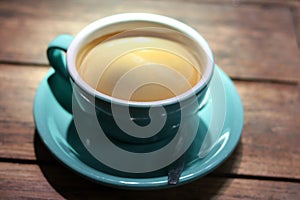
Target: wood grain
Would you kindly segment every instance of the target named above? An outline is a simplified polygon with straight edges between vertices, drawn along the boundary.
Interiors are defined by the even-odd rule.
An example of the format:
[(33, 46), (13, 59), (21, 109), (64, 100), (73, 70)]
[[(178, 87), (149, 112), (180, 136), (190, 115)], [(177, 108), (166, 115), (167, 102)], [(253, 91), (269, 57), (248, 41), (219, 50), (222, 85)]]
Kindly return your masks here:
[[(266, 175), (274, 177), (287, 177), (300, 178), (300, 149), (298, 145), (300, 138), (300, 89), (299, 85), (286, 85), (270, 83), (258, 83), (254, 82), (248, 83), (235, 81), (235, 84), (242, 99), (245, 112), (245, 118), (243, 134), (239, 148), (225, 164), (221, 170), (225, 171), (228, 164), (229, 172), (239, 174)], [(230, 159), (237, 160), (233, 166), (229, 165), (231, 163)]]
[[(241, 142), (239, 146), (235, 152), (220, 170), (223, 173), (250, 174), (252, 175), (263, 176), (294, 178), (300, 178), (300, 150), (298, 147), (300, 139), (300, 125), (299, 121), (300, 117), (300, 110), (299, 106), (300, 94), (298, 85), (236, 81), (235, 84), (241, 96), (245, 111), (245, 121), (243, 134)], [(27, 67), (8, 65), (0, 65), (0, 103), (2, 112), (0, 112), (0, 158), (25, 159), (36, 160), (35, 150), (33, 145), (33, 141), (35, 128), (32, 115), (33, 99), (40, 80), (47, 71), (48, 67)]]
[[(234, 6), (239, 6), (245, 4), (254, 4), (266, 6), (266, 5), (270, 5), (287, 6), (296, 6), (300, 3), (299, 2), (298, 0), (185, 0), (188, 2), (192, 2), (204, 4), (227, 4)], [(163, 0), (172, 2), (177, 1), (182, 1), (180, 0)]]
[(196, 28), (209, 42), (215, 55), (216, 62), (232, 77), (251, 79), (267, 79), (299, 82), (299, 67), (300, 63), (299, 52), (296, 42), (296, 36), (293, 22), (289, 8), (285, 6), (261, 6), (257, 4), (243, 4), (236, 6), (229, 4), (202, 4), (195, 2), (177, 1), (173, 2), (163, 1), (138, 1), (134, 0), (122, 1), (118, 0), (108, 1), (58, 1), (43, 1), (31, 0), (27, 1), (15, 0), (5, 0), (0, 3), (0, 18), (2, 29), (0, 33), (0, 61), (7, 62), (47, 63), (45, 52), (48, 43), (57, 35), (63, 33), (75, 34), (86, 25), (95, 20), (113, 14), (127, 12), (148, 12), (161, 14), (176, 18)]
[(296, 183), (243, 179), (226, 179), (222, 178), (206, 177), (180, 187), (176, 188), (152, 191), (136, 191), (113, 189), (90, 182), (71, 172), (64, 167), (57, 164), (40, 166), (36, 165), (0, 163), (0, 195), (2, 199), (34, 199), (38, 198), (47, 199), (80, 199), (84, 198), (93, 199), (150, 199), (239, 199), (290, 199), (288, 200), (298, 199), (300, 194), (300, 185)]
[(297, 7), (292, 8), (292, 12), (294, 21), (295, 30), (297, 38), (298, 46), (300, 49), (300, 1)]
[(35, 127), (33, 120), (33, 102), (37, 87), (42, 78), (49, 69), (45, 67), (35, 67), (25, 66), (27, 67), (4, 65), (0, 65), (0, 138), (0, 157), (28, 159), (34, 159), (33, 144), (33, 138)]

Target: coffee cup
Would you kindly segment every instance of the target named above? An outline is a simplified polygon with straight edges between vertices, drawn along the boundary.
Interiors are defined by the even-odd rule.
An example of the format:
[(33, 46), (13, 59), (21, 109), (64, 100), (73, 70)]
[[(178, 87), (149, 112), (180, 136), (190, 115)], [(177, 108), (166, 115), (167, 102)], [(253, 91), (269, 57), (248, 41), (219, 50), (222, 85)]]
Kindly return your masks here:
[[(68, 35), (61, 35), (52, 41), (47, 50), (48, 59), (51, 65), (67, 86), (61, 86), (67, 88), (72, 88), (71, 94), (63, 98), (65, 108), (73, 114), (76, 129), (83, 145), (93, 157), (105, 166), (118, 172), (132, 174), (142, 174), (156, 172), (170, 165), (187, 152), (194, 140), (199, 130), (199, 118), (198, 113), (202, 106), (214, 69), (213, 55), (208, 44), (198, 32), (186, 24), (171, 18), (159, 15), (143, 13), (125, 13), (111, 16), (95, 21), (80, 31), (75, 37)], [(71, 91), (66, 91), (67, 95)]]

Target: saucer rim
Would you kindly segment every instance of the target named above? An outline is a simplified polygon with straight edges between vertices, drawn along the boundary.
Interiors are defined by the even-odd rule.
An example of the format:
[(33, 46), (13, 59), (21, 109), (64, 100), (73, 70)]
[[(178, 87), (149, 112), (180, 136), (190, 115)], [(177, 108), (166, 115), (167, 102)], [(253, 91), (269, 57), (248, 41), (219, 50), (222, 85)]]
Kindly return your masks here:
[[(78, 159), (76, 160), (61, 147), (57, 143), (53, 137), (55, 135), (54, 130), (50, 130), (46, 123), (42, 122), (40, 116), (43, 116), (39, 109), (39, 104), (47, 104), (46, 102), (42, 101), (43, 95), (46, 92), (45, 87), (49, 90), (49, 86), (47, 87), (47, 80), (55, 71), (51, 68), (44, 77), (39, 86), (35, 96), (33, 113), (37, 131), (42, 141), (55, 158), (67, 167), (79, 174), (92, 181), (98, 183), (113, 187), (127, 189), (157, 189), (175, 187), (167, 184), (167, 176), (154, 177), (150, 178), (130, 178), (113, 175), (97, 170), (87, 165)], [(187, 183), (204, 176), (212, 171), (223, 163), (231, 154), (237, 145), (241, 137), (243, 128), (244, 118), (244, 111), (240, 97), (233, 83), (225, 73), (216, 64), (215, 69), (219, 73), (223, 82), (226, 82), (226, 86), (231, 88), (230, 93), (232, 93), (235, 102), (234, 106), (239, 108), (239, 119), (240, 123), (234, 123), (235, 125), (236, 132), (230, 136), (223, 149), (218, 153), (219, 157), (217, 157), (208, 165), (204, 169), (196, 171), (189, 176), (180, 177), (179, 185)], [(59, 108), (60, 112), (64, 112), (66, 117), (68, 114), (71, 118), (72, 115), (63, 109), (58, 102), (54, 102)], [(52, 109), (48, 109), (48, 113), (52, 111)], [(228, 107), (227, 103), (225, 107)], [(206, 155), (210, 157), (210, 154)], [(66, 140), (62, 142), (67, 142)]]

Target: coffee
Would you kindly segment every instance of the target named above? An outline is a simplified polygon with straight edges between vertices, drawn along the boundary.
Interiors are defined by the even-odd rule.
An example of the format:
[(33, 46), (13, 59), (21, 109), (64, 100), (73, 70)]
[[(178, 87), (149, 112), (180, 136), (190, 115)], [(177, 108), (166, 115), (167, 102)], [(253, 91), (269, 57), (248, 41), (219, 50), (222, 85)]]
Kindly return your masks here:
[(199, 64), (187, 47), (177, 42), (164, 38), (153, 36), (112, 37), (110, 35), (97, 39), (86, 45), (80, 53), (77, 59), (77, 69), (83, 80), (96, 90), (102, 93), (119, 99), (143, 102), (162, 100), (177, 96), (187, 91), (199, 82), (201, 75)]

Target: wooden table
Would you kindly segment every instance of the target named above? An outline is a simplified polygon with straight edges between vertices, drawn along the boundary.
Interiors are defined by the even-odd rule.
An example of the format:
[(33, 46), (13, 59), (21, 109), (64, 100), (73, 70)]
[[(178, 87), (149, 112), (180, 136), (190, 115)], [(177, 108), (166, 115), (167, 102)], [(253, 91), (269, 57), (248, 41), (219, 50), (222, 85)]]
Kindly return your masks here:
[[(37, 0), (1, 0), (0, 6), (0, 199), (64, 199), (81, 199), (85, 198), (110, 199), (178, 199), (300, 199), (300, 49), (300, 2), (296, 0), (166, 0), (159, 1), (137, 0), (82, 1)], [(205, 177), (180, 187), (156, 191), (131, 191), (114, 189), (93, 183), (74, 173), (54, 159), (39, 137), (33, 119), (33, 101), (38, 85), (49, 69), (46, 53), (47, 44), (57, 35), (63, 33), (75, 34), (86, 25), (95, 20), (105, 16), (123, 12), (147, 12), (161, 14), (176, 18), (194, 27), (207, 39), (215, 55), (216, 62), (233, 80), (242, 99), (245, 112), (244, 130), (241, 141), (229, 159), (216, 170)]]

